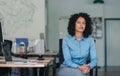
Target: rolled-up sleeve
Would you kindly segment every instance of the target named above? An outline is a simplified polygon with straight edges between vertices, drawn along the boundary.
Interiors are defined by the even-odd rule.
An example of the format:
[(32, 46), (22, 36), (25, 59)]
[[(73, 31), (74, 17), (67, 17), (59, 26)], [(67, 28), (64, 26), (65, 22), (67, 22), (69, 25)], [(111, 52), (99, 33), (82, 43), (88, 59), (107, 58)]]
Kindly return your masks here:
[(98, 59), (97, 57), (95, 44), (94, 40), (91, 38), (90, 53), (90, 67), (91, 69), (95, 67), (97, 65)]

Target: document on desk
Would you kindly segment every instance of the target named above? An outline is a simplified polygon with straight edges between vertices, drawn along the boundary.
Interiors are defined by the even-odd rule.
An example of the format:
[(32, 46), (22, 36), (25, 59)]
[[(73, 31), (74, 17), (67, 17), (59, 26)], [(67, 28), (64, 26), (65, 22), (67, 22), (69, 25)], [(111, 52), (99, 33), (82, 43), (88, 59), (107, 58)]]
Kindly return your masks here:
[(27, 64), (25, 65), (29, 64), (33, 64), (31, 65), (35, 64), (38, 64), (38, 62), (29, 60), (24, 62), (19, 61), (17, 62), (13, 62), (13, 64)]

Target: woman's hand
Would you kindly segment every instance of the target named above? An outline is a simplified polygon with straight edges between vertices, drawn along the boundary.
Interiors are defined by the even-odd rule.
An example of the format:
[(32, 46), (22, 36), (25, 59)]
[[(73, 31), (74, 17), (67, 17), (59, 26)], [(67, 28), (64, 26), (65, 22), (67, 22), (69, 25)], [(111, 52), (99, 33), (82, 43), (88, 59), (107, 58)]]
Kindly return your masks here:
[(82, 71), (83, 73), (87, 73), (91, 71), (90, 70), (89, 64), (85, 64), (83, 65), (84, 69)]
[(78, 69), (82, 71), (83, 73), (87, 73), (91, 71), (90, 70), (89, 64), (83, 64), (82, 66), (78, 66)]

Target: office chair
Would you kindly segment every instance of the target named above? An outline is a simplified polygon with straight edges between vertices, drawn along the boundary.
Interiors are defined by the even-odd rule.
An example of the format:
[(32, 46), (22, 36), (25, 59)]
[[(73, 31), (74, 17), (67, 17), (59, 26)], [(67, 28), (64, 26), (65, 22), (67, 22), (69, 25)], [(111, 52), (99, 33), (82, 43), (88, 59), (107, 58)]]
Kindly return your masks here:
[[(56, 67), (58, 67), (56, 68), (60, 67), (60, 66), (64, 60), (63, 56), (62, 47), (62, 39), (59, 39), (59, 64), (58, 62)], [(91, 68), (89, 75), (92, 76), (93, 76), (94, 70), (95, 68), (95, 76), (98, 76), (98, 68), (101, 68), (97, 66), (95, 66), (92, 70)], [(87, 63), (91, 62), (90, 61), (90, 59), (88, 57)]]
[[(8, 51), (12, 52), (11, 51), (12, 45), (12, 41), (10, 40), (4, 40), (2, 47), (3, 46), (8, 46), (4, 48), (10, 49)], [(0, 68), (0, 76), (5, 75), (11, 72), (9, 71), (12, 69), (8, 68)], [(4, 49), (3, 50), (4, 52)], [(3, 54), (2, 53), (2, 55), (3, 55)]]

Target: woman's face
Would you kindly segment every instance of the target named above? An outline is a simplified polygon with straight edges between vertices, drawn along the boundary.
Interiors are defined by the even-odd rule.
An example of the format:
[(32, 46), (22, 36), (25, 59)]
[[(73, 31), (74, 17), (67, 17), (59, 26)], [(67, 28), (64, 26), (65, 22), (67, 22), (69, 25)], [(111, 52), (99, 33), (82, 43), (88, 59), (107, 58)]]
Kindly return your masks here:
[(79, 17), (76, 22), (75, 25), (75, 32), (78, 32), (83, 33), (84, 31), (86, 26), (86, 22), (84, 18), (83, 17)]

